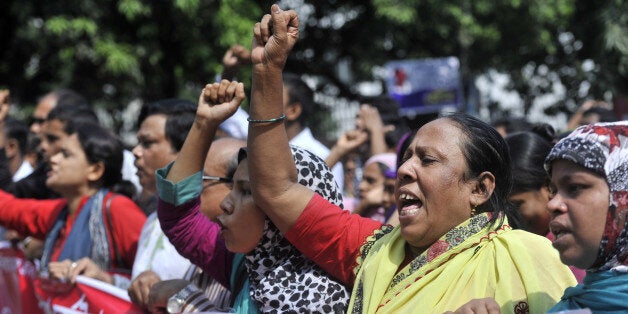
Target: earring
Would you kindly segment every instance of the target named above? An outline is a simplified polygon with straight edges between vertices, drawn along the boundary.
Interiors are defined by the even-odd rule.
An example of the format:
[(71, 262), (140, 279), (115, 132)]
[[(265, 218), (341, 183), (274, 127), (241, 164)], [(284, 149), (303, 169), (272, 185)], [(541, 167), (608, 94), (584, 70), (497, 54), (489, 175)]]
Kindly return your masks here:
[(471, 217), (475, 216), (476, 212), (476, 209), (478, 205), (477, 204), (472, 207), (470, 217)]

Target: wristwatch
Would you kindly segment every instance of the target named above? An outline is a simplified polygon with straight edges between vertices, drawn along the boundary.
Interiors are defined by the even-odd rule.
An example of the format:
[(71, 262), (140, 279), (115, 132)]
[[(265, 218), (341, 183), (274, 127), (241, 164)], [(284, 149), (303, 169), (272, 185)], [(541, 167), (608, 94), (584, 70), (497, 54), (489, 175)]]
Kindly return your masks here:
[(188, 297), (197, 290), (196, 286), (194, 284), (190, 284), (179, 291), (168, 299), (166, 309), (168, 313), (172, 314), (181, 313)]

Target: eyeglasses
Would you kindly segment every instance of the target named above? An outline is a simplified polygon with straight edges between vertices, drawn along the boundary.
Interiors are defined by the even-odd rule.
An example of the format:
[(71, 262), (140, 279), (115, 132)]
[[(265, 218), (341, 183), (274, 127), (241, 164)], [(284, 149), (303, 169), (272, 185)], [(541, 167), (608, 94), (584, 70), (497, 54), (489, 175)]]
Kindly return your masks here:
[(217, 176), (213, 176), (203, 175), (202, 178), (203, 181), (214, 181), (224, 183), (231, 183), (234, 181), (230, 178)]

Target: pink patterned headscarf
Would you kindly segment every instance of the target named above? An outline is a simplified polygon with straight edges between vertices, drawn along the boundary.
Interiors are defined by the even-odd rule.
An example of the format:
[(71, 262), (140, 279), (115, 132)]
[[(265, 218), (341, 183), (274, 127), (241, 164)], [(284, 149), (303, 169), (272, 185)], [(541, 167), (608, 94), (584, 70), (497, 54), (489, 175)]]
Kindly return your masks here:
[(620, 266), (628, 266), (628, 120), (614, 123), (600, 123), (582, 126), (577, 129), (556, 144), (547, 157), (545, 164), (546, 169), (551, 173), (551, 164), (554, 160), (561, 159), (568, 160), (593, 171), (605, 178), (610, 190), (610, 203), (605, 228), (597, 258), (590, 270), (607, 270), (616, 268)]

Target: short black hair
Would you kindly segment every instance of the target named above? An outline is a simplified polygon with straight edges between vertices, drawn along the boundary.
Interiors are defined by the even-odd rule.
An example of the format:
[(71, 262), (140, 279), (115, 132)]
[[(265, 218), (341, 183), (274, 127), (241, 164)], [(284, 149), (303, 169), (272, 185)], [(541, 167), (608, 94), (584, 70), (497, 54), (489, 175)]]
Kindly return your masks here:
[(84, 105), (80, 105), (64, 103), (65, 104), (59, 104), (51, 110), (46, 118), (46, 121), (59, 120), (64, 123), (71, 121), (78, 124), (83, 123), (90, 123), (99, 124), (98, 118), (95, 112), (91, 107)]
[(507, 134), (516, 132), (529, 131), (533, 126), (533, 124), (529, 122), (526, 118), (522, 117), (502, 117), (494, 120), (491, 124), (494, 128), (500, 127), (504, 127)]
[(314, 100), (314, 94), (312, 90), (299, 75), (292, 73), (283, 73), (283, 83), (288, 92), (288, 104), (299, 103), (301, 104), (302, 112), (298, 119), (301, 124), (308, 126), (313, 124), (312, 118), (314, 117), (314, 114), (321, 110), (325, 111), (326, 109), (317, 104)]
[(56, 97), (57, 101), (56, 102), (56, 106), (64, 105), (77, 107), (82, 106), (91, 107), (87, 99), (77, 92), (71, 89), (63, 88), (65, 89), (58, 89), (53, 91), (52, 94)]
[(175, 152), (179, 152), (195, 119), (197, 105), (191, 101), (182, 99), (170, 98), (148, 103), (142, 106), (138, 119), (138, 125), (141, 125), (147, 117), (157, 114), (162, 114), (166, 116), (165, 136), (171, 143), (172, 148)]
[(28, 138), (29, 130), (27, 125), (23, 122), (19, 120), (9, 117), (6, 118), (4, 125), (4, 130), (6, 139), (14, 139), (17, 141), (19, 150), (22, 155), (26, 154), (28, 146)]

